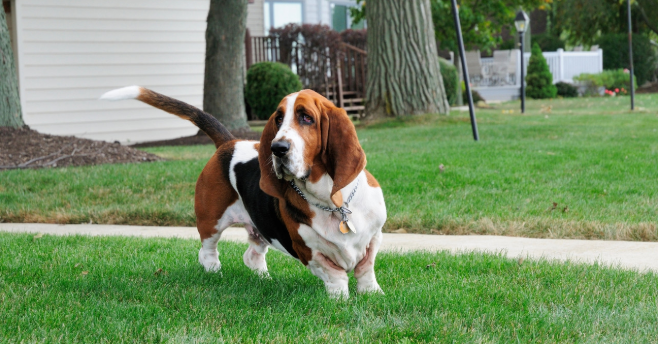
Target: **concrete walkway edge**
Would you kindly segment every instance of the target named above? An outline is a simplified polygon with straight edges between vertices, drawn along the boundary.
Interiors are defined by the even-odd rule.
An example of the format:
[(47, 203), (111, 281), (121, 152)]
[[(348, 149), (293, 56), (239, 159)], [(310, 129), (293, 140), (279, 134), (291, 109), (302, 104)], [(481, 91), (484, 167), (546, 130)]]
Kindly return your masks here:
[[(542, 259), (591, 263), (597, 262), (601, 264), (644, 272), (649, 271), (658, 272), (658, 242), (601, 241), (597, 240), (551, 239), (539, 239), (516, 237), (470, 235), (462, 236), (454, 236), (384, 233), (381, 251), (391, 251), (404, 252), (421, 250), (434, 252), (446, 250), (454, 253), (475, 251), (504, 254), (510, 258), (519, 258)], [(39, 224), (15, 223), (0, 223), (0, 231), (16, 233), (41, 233), (51, 235), (131, 236), (142, 237), (175, 237), (189, 239), (199, 239), (196, 227), (163, 227), (83, 224), (77, 225)], [(245, 229), (230, 227), (223, 234), (221, 240), (247, 243), (247, 235)]]

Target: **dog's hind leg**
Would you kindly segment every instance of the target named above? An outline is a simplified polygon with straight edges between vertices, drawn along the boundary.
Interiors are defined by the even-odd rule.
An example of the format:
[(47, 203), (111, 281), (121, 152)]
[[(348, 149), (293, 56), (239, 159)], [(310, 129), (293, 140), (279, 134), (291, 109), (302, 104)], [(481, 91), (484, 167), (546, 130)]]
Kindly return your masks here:
[(195, 212), (197, 219), (197, 226), (202, 244), (199, 254), (199, 261), (206, 271), (218, 271), (221, 267), (218, 257), (217, 245), (223, 231), (232, 224), (238, 222), (243, 222), (240, 215), (245, 211), (236, 191), (232, 188), (227, 173), (222, 169), (221, 157), (230, 155), (233, 148), (226, 145), (219, 149), (209, 161), (199, 177), (195, 191)]
[(206, 271), (213, 272), (220, 270), (221, 264), (218, 257), (219, 255), (217, 248), (218, 243), (224, 230), (234, 223), (232, 215), (227, 212), (216, 222), (211, 220), (209, 221), (197, 220), (197, 226), (200, 233), (207, 233), (211, 235), (202, 236), (202, 246), (199, 251), (199, 263), (204, 267)]
[(264, 278), (269, 276), (265, 257), (268, 251), (269, 243), (263, 239), (261, 235), (256, 231), (254, 230), (253, 226), (249, 224), (245, 224), (245, 227), (249, 235), (248, 239), (249, 247), (245, 252), (243, 256), (243, 260), (246, 266), (253, 270)]

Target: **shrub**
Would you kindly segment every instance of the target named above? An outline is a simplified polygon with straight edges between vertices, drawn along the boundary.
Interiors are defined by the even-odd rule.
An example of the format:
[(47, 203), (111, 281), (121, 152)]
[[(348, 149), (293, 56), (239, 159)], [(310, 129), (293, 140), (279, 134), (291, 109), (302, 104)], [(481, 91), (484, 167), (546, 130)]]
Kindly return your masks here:
[(557, 94), (556, 86), (552, 84), (553, 78), (546, 61), (538, 44), (534, 43), (532, 49), (532, 53), (528, 64), (526, 80), (527, 85), (526, 90), (526, 95), (531, 98), (536, 99), (540, 99), (555, 98)]
[(532, 35), (532, 41), (537, 43), (542, 51), (556, 51), (561, 48), (561, 49), (565, 49), (565, 42), (556, 36), (544, 33), (545, 34), (540, 34)]
[[(646, 82), (651, 80), (655, 71), (658, 58), (654, 49), (651, 45), (649, 37), (639, 34), (633, 34), (633, 54), (634, 74), (637, 78), (637, 84), (642, 85)], [(630, 68), (628, 56), (628, 34), (605, 34), (600, 37), (597, 42), (599, 46), (603, 51), (603, 65), (604, 69), (626, 69)]]
[(341, 32), (340, 33), (341, 38), (342, 42), (352, 45), (363, 50), (367, 50), (367, 29), (348, 29)]
[[(628, 70), (620, 69), (615, 70), (605, 70), (601, 73), (593, 74), (584, 73), (574, 77), (574, 81), (585, 87), (584, 94), (587, 95), (599, 95), (598, 89), (601, 87), (613, 91), (617, 94), (625, 95), (629, 92), (630, 84), (630, 74)], [(635, 87), (637, 87), (637, 81), (634, 80)]]
[(268, 119), (275, 110), (282, 98), (291, 93), (297, 92), (302, 89), (302, 85), (297, 75), (292, 72), (289, 67), (281, 63), (261, 62), (251, 66), (247, 73), (247, 82), (245, 92), (246, 99), (256, 118), (261, 119)]
[[(482, 101), (486, 103), (486, 100), (476, 91), (471, 87), (471, 92), (473, 99), (473, 103), (475, 104), (480, 101)], [(462, 94), (462, 98), (464, 102), (465, 105), (468, 105), (468, 97), (466, 91), (465, 84), (462, 80), (461, 84)]]
[(578, 97), (578, 91), (577, 87), (569, 83), (563, 82), (559, 82), (555, 84), (557, 91), (557, 95), (565, 98), (569, 98)]
[(448, 101), (451, 106), (455, 105), (457, 102), (457, 96), (459, 89), (459, 77), (458, 72), (455, 66), (448, 61), (439, 57), (440, 69), (443, 81), (444, 87)]

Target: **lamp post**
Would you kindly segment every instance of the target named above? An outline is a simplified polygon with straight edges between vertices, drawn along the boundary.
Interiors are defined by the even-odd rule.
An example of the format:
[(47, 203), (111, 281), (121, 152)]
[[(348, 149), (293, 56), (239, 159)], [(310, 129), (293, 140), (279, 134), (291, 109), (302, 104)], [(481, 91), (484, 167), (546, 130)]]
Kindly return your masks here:
[(631, 12), (631, 7), (630, 0), (627, 0), (627, 6), (628, 28), (628, 38), (629, 48), (630, 80), (630, 88), (631, 110), (634, 110), (634, 92), (635, 94), (634, 85), (634, 72), (633, 63), (632, 40), (632, 35)]
[(469, 111), (472, 130), (474, 140), (477, 141), (479, 140), (479, 136), (476, 119), (474, 111), (474, 107), (472, 95), (470, 85), (468, 70), (465, 58), (465, 52), (459, 17), (458, 7), (455, 0), (451, 1), (453, 15), (454, 19), (458, 45), (459, 53), (461, 61), (462, 69), (465, 85), (469, 106)]
[(525, 111), (525, 79), (524, 72), (525, 74), (524, 65), (524, 34), (527, 29), (527, 25), (529, 21), (527, 14), (523, 10), (519, 10), (516, 15), (515, 20), (515, 26), (520, 36), (521, 58), (520, 56), (521, 69), (520, 73), (521, 91), (521, 112), (524, 113)]

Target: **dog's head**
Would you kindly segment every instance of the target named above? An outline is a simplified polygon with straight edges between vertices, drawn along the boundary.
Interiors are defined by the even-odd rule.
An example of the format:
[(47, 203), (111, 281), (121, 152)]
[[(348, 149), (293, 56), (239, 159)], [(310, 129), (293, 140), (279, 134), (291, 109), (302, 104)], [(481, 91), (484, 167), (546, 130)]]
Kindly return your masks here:
[(295, 179), (316, 182), (326, 173), (333, 179), (332, 195), (350, 183), (364, 168), (366, 164), (365, 154), (358, 140), (355, 129), (345, 111), (312, 90), (304, 90), (289, 95), (281, 101), (276, 111), (267, 122), (261, 137), (259, 149), (259, 160), (261, 171), (260, 188), (272, 197), (283, 197), (283, 191), (287, 186), (287, 180)]

